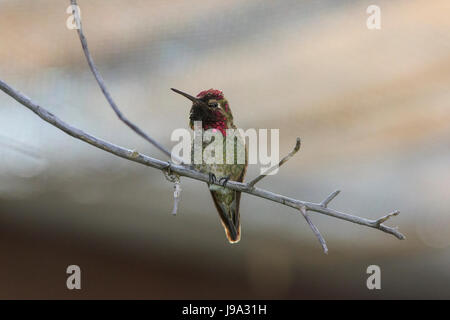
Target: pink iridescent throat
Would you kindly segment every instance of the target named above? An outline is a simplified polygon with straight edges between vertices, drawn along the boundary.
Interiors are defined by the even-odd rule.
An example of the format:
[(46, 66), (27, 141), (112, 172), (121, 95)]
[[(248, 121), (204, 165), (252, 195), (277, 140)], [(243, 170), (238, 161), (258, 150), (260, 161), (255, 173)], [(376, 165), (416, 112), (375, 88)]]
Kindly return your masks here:
[[(226, 117), (222, 115), (219, 111), (216, 111), (214, 115), (216, 120), (213, 121), (203, 122), (203, 128), (204, 130), (213, 129), (214, 133), (216, 129), (217, 130), (221, 132), (223, 136), (226, 136), (226, 129), (228, 129), (226, 119)], [(197, 95), (198, 98), (202, 98), (208, 95), (215, 98), (215, 99), (220, 100), (224, 99), (224, 96), (222, 91), (213, 89), (209, 89), (201, 92)], [(224, 107), (227, 112), (228, 110), (228, 103), (226, 103)]]
[(212, 129), (213, 132), (216, 132), (216, 130), (220, 131), (225, 138), (226, 134), (226, 129), (228, 129), (225, 117), (220, 113), (221, 112), (216, 111), (216, 118), (217, 120), (209, 122), (203, 122), (203, 129), (205, 130)]

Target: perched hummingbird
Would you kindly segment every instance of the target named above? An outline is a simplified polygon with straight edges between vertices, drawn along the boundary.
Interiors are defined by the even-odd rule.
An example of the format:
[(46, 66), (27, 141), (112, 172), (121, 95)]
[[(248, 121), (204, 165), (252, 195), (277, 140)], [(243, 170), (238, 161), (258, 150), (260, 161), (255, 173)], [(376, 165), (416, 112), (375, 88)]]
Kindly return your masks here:
[[(210, 179), (209, 188), (227, 237), (230, 243), (239, 243), (241, 230), (239, 209), (241, 194), (240, 192), (212, 184), (215, 179), (219, 179), (219, 183), (225, 186), (228, 180), (242, 182), (246, 172), (248, 162), (247, 151), (244, 140), (240, 134), (236, 134), (236, 139), (233, 138), (234, 150), (234, 160), (226, 162), (226, 143), (227, 129), (236, 129), (229, 104), (220, 90), (209, 89), (201, 92), (195, 97), (176, 89), (171, 88), (173, 91), (183, 96), (192, 101), (192, 106), (190, 111), (189, 122), (191, 129), (194, 129), (194, 121), (201, 121), (203, 130), (213, 129), (222, 134), (223, 138), (223, 163), (219, 164), (215, 163), (207, 163), (203, 156), (201, 164), (195, 164), (192, 151), (192, 161), (194, 168), (204, 173), (209, 174)], [(207, 142), (203, 141), (202, 148), (202, 152), (213, 141)], [(238, 161), (240, 155), (244, 161)], [(192, 141), (192, 150), (194, 150), (194, 146)]]

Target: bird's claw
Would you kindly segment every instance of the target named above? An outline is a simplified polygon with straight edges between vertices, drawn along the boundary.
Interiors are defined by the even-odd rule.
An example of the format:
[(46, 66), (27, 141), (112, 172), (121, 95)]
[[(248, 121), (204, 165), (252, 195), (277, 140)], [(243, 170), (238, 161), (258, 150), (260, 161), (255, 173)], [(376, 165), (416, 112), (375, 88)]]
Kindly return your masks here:
[(215, 174), (210, 172), (209, 175), (209, 182), (207, 182), (211, 185), (216, 183), (217, 182), (217, 178), (216, 178)]
[(219, 179), (219, 184), (220, 184), (224, 187), (225, 187), (227, 183), (230, 179), (230, 176), (226, 176), (228, 177), (223, 177)]

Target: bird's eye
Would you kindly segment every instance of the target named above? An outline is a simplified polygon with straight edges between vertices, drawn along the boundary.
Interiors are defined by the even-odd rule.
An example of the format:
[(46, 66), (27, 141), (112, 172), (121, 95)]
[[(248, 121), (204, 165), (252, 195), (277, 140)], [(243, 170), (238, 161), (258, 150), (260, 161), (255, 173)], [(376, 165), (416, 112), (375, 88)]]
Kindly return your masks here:
[(216, 108), (218, 107), (218, 103), (211, 103), (210, 102), (209, 107)]

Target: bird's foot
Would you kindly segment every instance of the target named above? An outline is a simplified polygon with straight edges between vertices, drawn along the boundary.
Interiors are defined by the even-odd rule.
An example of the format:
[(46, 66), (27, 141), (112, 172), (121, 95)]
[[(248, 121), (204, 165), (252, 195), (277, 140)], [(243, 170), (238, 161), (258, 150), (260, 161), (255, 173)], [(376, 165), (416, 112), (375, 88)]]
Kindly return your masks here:
[(215, 184), (217, 181), (217, 179), (214, 173), (209, 172), (209, 180), (208, 184), (211, 185)]
[(219, 179), (219, 184), (220, 184), (224, 187), (226, 187), (226, 185), (230, 179), (230, 176), (226, 176), (228, 177), (223, 177)]

